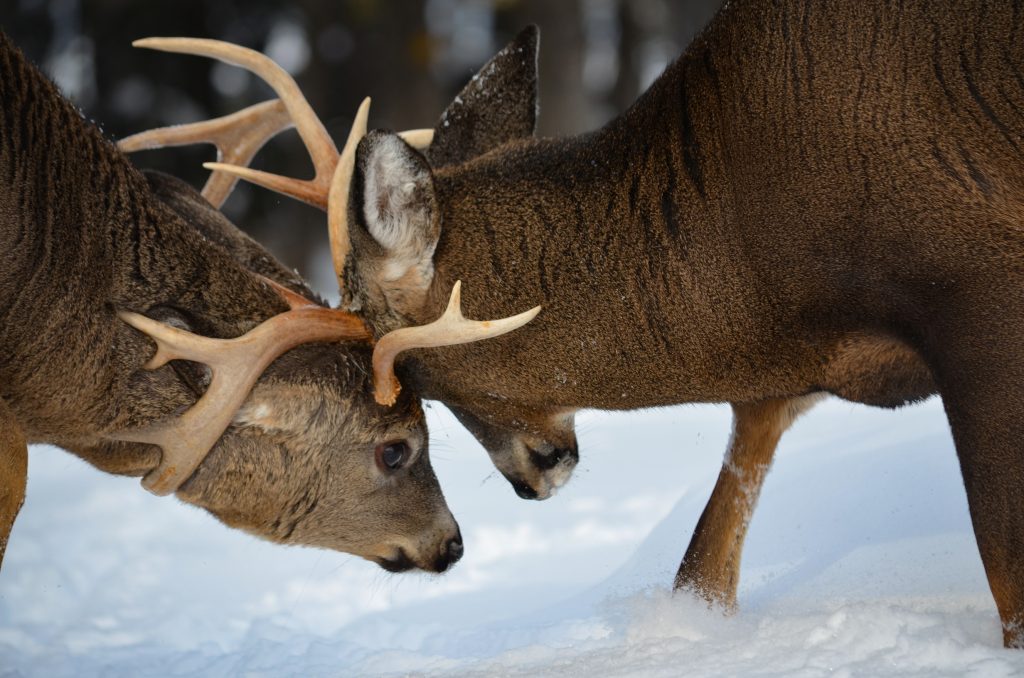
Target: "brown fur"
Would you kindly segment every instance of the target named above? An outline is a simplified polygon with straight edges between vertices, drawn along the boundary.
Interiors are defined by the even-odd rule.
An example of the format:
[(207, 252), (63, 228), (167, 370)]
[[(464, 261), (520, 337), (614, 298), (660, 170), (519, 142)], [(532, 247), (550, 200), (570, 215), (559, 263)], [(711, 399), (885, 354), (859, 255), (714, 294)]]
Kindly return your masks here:
[[(280, 297), (253, 273), (260, 273), (309, 297), (310, 291), (268, 253), (238, 231), (192, 189), (168, 177), (141, 175), (0, 33), (0, 390), (5, 464), (0, 515), (0, 538), (5, 540), (24, 486), (24, 454), (16, 437), (60, 445), (107, 472), (139, 476), (156, 466), (161, 450), (147, 445), (110, 442), (109, 434), (170, 418), (194, 404), (209, 382), (205, 367), (179, 361), (153, 372), (142, 368), (154, 351), (153, 342), (115, 317), (119, 309), (144, 313), (207, 336), (236, 337), (286, 308)], [(415, 566), (439, 572), (454, 562), (458, 531), (429, 464), (424, 416), (418, 400), (409, 394), (388, 410), (373, 402), (368, 344), (310, 345), (291, 350), (268, 368), (229, 429), (178, 493), (178, 498), (205, 508), (227, 524), (276, 542), (311, 545), (353, 552), (395, 570)], [(407, 465), (393, 473), (380, 470), (374, 459), (376, 446), (394, 441), (406, 441), (413, 453)]]
[(689, 589), (730, 610), (735, 609), (742, 545), (765, 478), (770, 467), (776, 447), (782, 435), (798, 417), (822, 398), (820, 394), (790, 399), (774, 399), (753, 403), (733, 403), (734, 427), (724, 463), (711, 497), (699, 521), (675, 579), (675, 589)]
[[(380, 218), (363, 207), (379, 186), (366, 185), (365, 168), (394, 151), (383, 132), (364, 139), (354, 189), (350, 301), (365, 311), (378, 331), (437, 317), (454, 280), (468, 280), (463, 297), (467, 317), (494, 317), (542, 304), (545, 311), (525, 329), (489, 342), (411, 353), (406, 363), (423, 395), (450, 404), (514, 483), (539, 485), (536, 496), (547, 497), (552, 486), (535, 454), (575, 452), (571, 413), (580, 408), (628, 409), (686, 402), (765, 403), (825, 391), (868, 404), (896, 406), (941, 393), (952, 426), (978, 542), (1009, 645), (1024, 645), (1024, 300), (1024, 9), (1021, 2), (973, 0), (954, 4), (878, 0), (814, 3), (807, 0), (732, 0), (632, 108), (600, 130), (570, 139), (533, 139), (519, 124), (535, 106), (535, 33), (525, 33), (481, 72), (443, 117), (426, 159), (408, 149), (389, 181), (413, 183), (435, 207), (422, 223)], [(385, 251), (375, 240), (388, 228), (407, 228), (433, 248), (429, 287), (396, 291), (382, 278), (401, 253)], [(734, 596), (734, 576), (702, 571), (719, 599)], [(444, 127), (464, 124), (460, 134), (443, 134)], [(520, 117), (496, 110), (519, 105)], [(736, 529), (726, 527), (723, 542), (735, 539)]]
[(2, 400), (0, 400), (0, 563), (2, 563), (8, 540), (14, 521), (24, 502), (27, 478), (27, 446), (18, 424)]

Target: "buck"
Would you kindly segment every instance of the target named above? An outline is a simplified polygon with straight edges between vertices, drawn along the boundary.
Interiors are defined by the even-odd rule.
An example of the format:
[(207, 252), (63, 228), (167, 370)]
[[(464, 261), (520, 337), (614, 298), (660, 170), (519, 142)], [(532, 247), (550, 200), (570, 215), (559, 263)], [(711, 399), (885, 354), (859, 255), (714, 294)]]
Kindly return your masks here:
[[(202, 507), (228, 525), (276, 542), (317, 546), (354, 553), (395, 572), (412, 568), (443, 572), (463, 554), (461, 537), (429, 463), (424, 418), (418, 399), (410, 395), (387, 407), (374, 403), (371, 363), (374, 350), (366, 325), (351, 313), (325, 308), (297, 278), (223, 218), (206, 200), (176, 179), (139, 173), (0, 33), (0, 313), (0, 387), (0, 559), (26, 491), (27, 443), (50, 442), (69, 450), (106, 472), (143, 477), (145, 488)], [(391, 358), (410, 346), (478, 340), (513, 328), (535, 315), (490, 322), (468, 322), (459, 315), (456, 285), (452, 312), (439, 321), (376, 342)], [(272, 110), (277, 127), (288, 127), (296, 116), (307, 133), (306, 101), (294, 96)], [(336, 165), (339, 154), (320, 126), (319, 158)]]
[[(873, 406), (896, 407), (941, 394), (953, 433), (974, 528), (1007, 646), (1024, 647), (1024, 232), (1024, 16), (1018, 3), (964, 2), (954, 9), (912, 0), (895, 6), (876, 0), (824, 4), (733, 0), (630, 109), (597, 131), (565, 139), (535, 139), (537, 32), (529, 28), (482, 69), (445, 111), (423, 153), (392, 132), (372, 131), (359, 142), (347, 207), (350, 247), (342, 269), (345, 306), (366, 319), (376, 337), (436, 317), (455, 279), (487, 280), (467, 304), (471, 315), (501, 315), (516, 307), (542, 304), (545, 312), (525, 329), (490, 342), (407, 354), (406, 382), (424, 397), (443, 401), (474, 434), (522, 497), (545, 498), (567, 480), (578, 458), (572, 415), (582, 407), (617, 410), (695, 402), (730, 402), (734, 413), (733, 435), (715, 488), (673, 583), (733, 609), (743, 538), (779, 439), (796, 418), (827, 393)], [(282, 189), (252, 170), (214, 165), (216, 169)], [(392, 402), (397, 383), (377, 380), (380, 401)]]

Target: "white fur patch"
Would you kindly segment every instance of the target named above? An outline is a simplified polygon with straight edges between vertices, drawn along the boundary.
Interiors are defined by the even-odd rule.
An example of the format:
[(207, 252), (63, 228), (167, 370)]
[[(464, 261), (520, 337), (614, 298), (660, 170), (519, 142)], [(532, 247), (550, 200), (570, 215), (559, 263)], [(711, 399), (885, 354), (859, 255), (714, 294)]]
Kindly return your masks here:
[(274, 415), (274, 410), (267, 402), (249, 403), (245, 404), (239, 409), (234, 418), (234, 424), (241, 426), (255, 426), (266, 427)]
[(567, 457), (560, 463), (545, 473), (545, 478), (551, 486), (552, 493), (566, 484), (570, 478), (575, 468), (576, 464)]

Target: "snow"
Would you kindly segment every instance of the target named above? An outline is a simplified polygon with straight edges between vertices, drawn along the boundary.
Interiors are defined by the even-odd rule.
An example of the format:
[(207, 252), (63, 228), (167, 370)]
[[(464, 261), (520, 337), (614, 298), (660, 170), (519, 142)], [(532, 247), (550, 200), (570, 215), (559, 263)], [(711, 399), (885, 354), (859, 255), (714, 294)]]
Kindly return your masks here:
[(445, 576), (390, 575), (350, 555), (269, 545), (225, 528), (200, 510), (146, 494), (135, 480), (103, 475), (58, 449), (33, 448), (27, 504), (15, 527), (0, 580), (0, 676), (346, 676), (350, 675), (567, 676), (1001, 676), (1024, 675), (1024, 652), (1002, 650), (999, 623), (975, 546), (953, 447), (939, 400), (892, 413), (830, 400), (811, 411), (785, 437), (752, 523), (743, 562), (739, 614), (727, 617), (686, 596), (670, 596), (668, 585), (717, 474), (730, 426), (727, 408), (704, 406), (618, 414), (589, 412), (578, 417), (582, 458), (574, 478), (550, 501), (518, 500), (481, 450), (442, 407), (430, 407), (433, 462), (464, 535), (468, 554)]

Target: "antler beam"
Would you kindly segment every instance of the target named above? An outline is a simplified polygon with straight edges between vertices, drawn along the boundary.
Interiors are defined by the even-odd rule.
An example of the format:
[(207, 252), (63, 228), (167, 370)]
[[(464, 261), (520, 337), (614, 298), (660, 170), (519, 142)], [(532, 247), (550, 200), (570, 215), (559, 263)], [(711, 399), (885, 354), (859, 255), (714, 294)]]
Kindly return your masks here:
[(473, 342), (496, 337), (519, 328), (533, 320), (541, 310), (540, 306), (514, 316), (497, 320), (475, 321), (466, 319), (461, 312), (461, 281), (457, 281), (453, 287), (448, 306), (440, 318), (427, 325), (397, 329), (385, 335), (378, 341), (373, 354), (373, 363), (376, 401), (381, 405), (394, 405), (401, 388), (394, 371), (394, 363), (398, 354), (409, 349), (439, 347)]
[(192, 474), (228, 427), (253, 386), (266, 368), (281, 354), (303, 343), (348, 340), (370, 340), (371, 336), (363, 321), (350, 313), (316, 306), (300, 296), (271, 283), (289, 304), (292, 310), (272, 317), (240, 337), (233, 339), (219, 339), (203, 337), (164, 324), (136, 313), (120, 312), (119, 318), (156, 341), (157, 351), (145, 367), (151, 370), (160, 368), (169, 361), (179, 359), (203, 363), (211, 368), (213, 376), (208, 389), (192, 408), (170, 422), (158, 423), (146, 428), (124, 431), (111, 437), (120, 440), (158, 445), (163, 451), (160, 464), (143, 478), (142, 484), (153, 494), (165, 495), (176, 491)]

